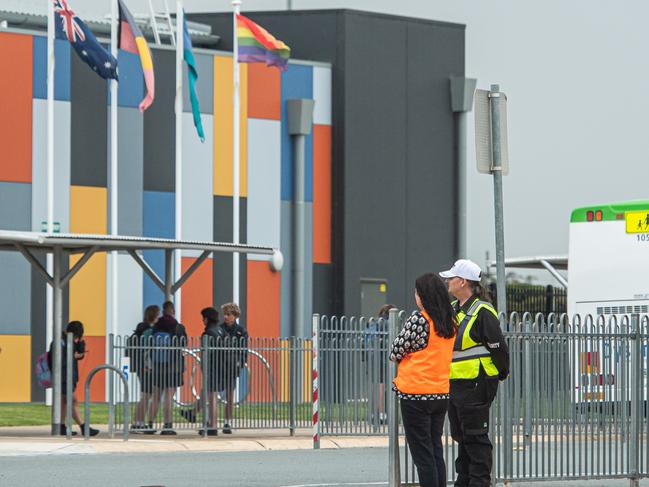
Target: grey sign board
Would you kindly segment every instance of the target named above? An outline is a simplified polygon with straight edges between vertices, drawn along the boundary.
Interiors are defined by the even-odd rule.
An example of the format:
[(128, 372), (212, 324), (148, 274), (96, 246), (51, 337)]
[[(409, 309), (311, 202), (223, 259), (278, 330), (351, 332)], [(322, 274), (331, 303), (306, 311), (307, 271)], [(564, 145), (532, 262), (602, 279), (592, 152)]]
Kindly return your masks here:
[[(478, 172), (491, 175), (493, 168), (492, 126), (490, 102), (490, 91), (479, 89), (475, 91), (474, 104), (476, 159)], [(501, 158), (502, 174), (507, 175), (509, 171), (508, 146), (507, 143), (507, 100), (504, 93), (498, 93), (501, 97), (500, 110), (500, 136)]]

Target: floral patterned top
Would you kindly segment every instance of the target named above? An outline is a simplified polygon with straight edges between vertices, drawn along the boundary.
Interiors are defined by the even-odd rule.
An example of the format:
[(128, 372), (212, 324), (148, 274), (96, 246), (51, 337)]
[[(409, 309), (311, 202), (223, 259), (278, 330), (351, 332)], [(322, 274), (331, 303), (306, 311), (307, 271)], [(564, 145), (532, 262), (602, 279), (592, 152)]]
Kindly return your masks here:
[[(397, 363), (410, 354), (425, 349), (428, 344), (430, 330), (430, 326), (423, 314), (418, 311), (414, 311), (408, 319), (399, 333), (393, 342), (390, 356), (390, 360)], [(394, 384), (391, 389), (395, 391), (400, 399), (415, 400), (435, 400), (448, 399), (450, 394), (409, 394), (399, 391)]]

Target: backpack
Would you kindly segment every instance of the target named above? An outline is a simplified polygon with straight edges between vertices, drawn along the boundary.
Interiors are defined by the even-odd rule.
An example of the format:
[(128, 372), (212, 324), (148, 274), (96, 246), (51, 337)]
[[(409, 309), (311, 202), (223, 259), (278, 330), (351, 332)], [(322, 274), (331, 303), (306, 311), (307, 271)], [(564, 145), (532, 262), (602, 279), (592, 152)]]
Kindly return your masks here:
[(48, 358), (49, 352), (46, 352), (38, 356), (35, 366), (35, 375), (37, 379), (39, 384), (43, 387), (47, 389), (52, 387), (52, 376), (51, 371), (48, 364)]
[[(174, 335), (170, 333), (161, 331), (153, 331), (153, 346), (156, 347), (153, 351), (153, 361), (158, 364), (168, 364), (171, 360), (171, 350), (168, 348), (172, 346), (172, 339)], [(161, 347), (167, 348), (165, 350)]]

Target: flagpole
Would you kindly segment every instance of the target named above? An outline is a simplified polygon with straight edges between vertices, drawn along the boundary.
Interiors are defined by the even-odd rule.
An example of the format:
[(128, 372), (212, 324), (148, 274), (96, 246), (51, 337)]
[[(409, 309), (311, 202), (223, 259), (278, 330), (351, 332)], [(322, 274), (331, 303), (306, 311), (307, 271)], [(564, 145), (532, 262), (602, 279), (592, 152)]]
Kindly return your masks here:
[[(48, 0), (47, 49), (48, 56), (47, 85), (47, 219), (46, 230), (49, 234), (53, 233), (54, 203), (54, 87), (55, 65), (55, 33), (54, 6), (52, 0)], [(46, 286), (46, 343), (53, 342), (53, 294), (51, 286)], [(60, 381), (55, 386), (55, 391), (47, 390), (46, 401), (53, 405), (52, 424), (57, 426), (61, 423), (60, 392)], [(53, 254), (47, 253), (47, 270), (50, 276), (53, 272)], [(52, 392), (58, 393), (52, 402)]]
[[(183, 78), (184, 32), (183, 28), (184, 22), (184, 17), (183, 4), (182, 0), (177, 0), (176, 5), (176, 87), (175, 110), (175, 127), (176, 131), (175, 152), (175, 195), (176, 199), (175, 210), (175, 229), (176, 239), (182, 239), (182, 160), (183, 125), (182, 121), (183, 111)], [(177, 282), (181, 276), (181, 260), (182, 256), (180, 250), (175, 250), (175, 278)], [(181, 314), (181, 297), (180, 290), (177, 289), (174, 300), (177, 318), (180, 322)]]
[[(240, 12), (242, 0), (232, 0), (233, 12), (233, 243), (238, 245), (239, 241), (240, 219), (239, 207), (240, 185), (240, 94), (240, 77), (238, 57), (237, 16)], [(233, 252), (233, 302), (239, 304), (239, 252)]]
[[(110, 172), (111, 176), (110, 189), (111, 220), (110, 225), (110, 231), (113, 236), (118, 235), (118, 103), (117, 80), (111, 79), (110, 83), (111, 103), (111, 129)], [(117, 251), (112, 251), (111, 256), (111, 312), (110, 333), (117, 334), (118, 300), (118, 272)], [(117, 5), (117, 0), (111, 0), (111, 54), (116, 60), (118, 56), (118, 50)]]

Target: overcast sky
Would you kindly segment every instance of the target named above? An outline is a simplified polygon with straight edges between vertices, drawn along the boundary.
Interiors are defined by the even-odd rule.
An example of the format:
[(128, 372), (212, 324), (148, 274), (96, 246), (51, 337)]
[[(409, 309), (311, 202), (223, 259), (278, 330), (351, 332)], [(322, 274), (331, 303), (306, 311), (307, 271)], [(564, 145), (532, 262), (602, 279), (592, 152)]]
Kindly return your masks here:
[[(613, 2), (600, 0), (540, 1), (501, 0), (489, 2), (474, 0), (343, 0), (293, 0), (293, 9), (350, 8), (462, 23), (466, 25), (466, 75), (478, 79), (478, 87), (488, 88), (490, 83), (499, 83), (508, 97), (510, 173), (504, 180), (506, 245), (506, 255), (510, 257), (546, 254), (567, 254), (569, 214), (572, 208), (584, 205), (633, 199), (649, 199), (649, 123), (647, 119), (649, 104), (649, 30), (646, 25), (649, 14), (649, 3), (640, 0)], [(483, 264), (486, 249), (494, 256), (492, 177), (478, 174), (474, 168), (473, 117), (469, 122), (468, 174), (469, 202), (469, 257)], [(100, 17), (108, 13), (109, 1), (70, 0), (73, 8), (81, 15)], [(224, 11), (230, 9), (230, 2), (222, 0), (185, 0), (186, 11)], [(287, 1), (261, 0), (243, 0), (243, 10), (274, 10), (286, 8)], [(46, 0), (0, 0), (1, 7), (23, 10), (28, 6), (46, 5)], [(127, 0), (133, 12), (146, 12), (146, 0)]]

